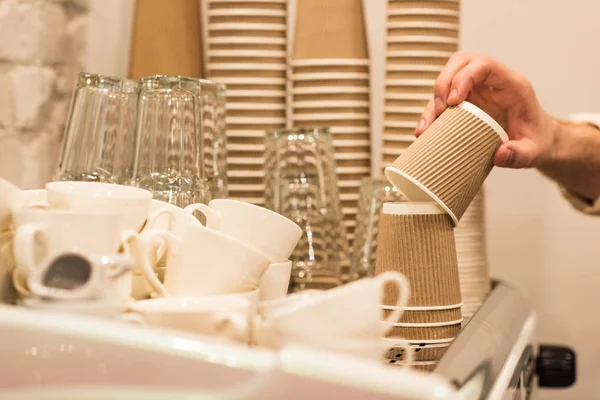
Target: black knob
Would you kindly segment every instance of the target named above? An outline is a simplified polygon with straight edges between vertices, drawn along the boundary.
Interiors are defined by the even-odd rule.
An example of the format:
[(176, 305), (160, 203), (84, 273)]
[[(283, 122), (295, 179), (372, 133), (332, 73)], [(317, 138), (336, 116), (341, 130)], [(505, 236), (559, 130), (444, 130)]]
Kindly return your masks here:
[(563, 388), (571, 386), (576, 382), (576, 355), (574, 351), (568, 347), (545, 345), (540, 345), (538, 355), (536, 359), (536, 372), (538, 376), (538, 384), (540, 387), (555, 388)]

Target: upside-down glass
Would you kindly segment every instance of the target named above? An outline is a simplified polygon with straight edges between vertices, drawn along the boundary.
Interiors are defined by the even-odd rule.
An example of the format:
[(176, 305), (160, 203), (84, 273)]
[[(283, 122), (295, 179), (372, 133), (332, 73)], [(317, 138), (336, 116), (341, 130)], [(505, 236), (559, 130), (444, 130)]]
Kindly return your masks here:
[(133, 176), (133, 183), (137, 186), (151, 191), (154, 198), (182, 207), (198, 202), (205, 203), (210, 200), (210, 184), (207, 182), (203, 157), (205, 144), (203, 139), (201, 88), (199, 80), (194, 78), (163, 76), (140, 78), (140, 88), (136, 134), (136, 149)]
[(383, 203), (388, 202), (397, 202), (405, 200), (399, 191), (384, 178), (364, 178), (361, 184), (357, 215), (357, 221), (353, 246), (350, 274), (349, 280), (355, 280), (367, 276), (373, 276), (375, 271), (375, 265), (377, 245), (379, 219), (383, 207)]
[(138, 85), (136, 81), (80, 72), (72, 97), (71, 104), (60, 151), (58, 166), (53, 175), (54, 180), (92, 181), (127, 184), (131, 177), (134, 155), (135, 139), (136, 106), (138, 91)]
[(199, 79), (201, 91), (200, 96), (202, 105), (202, 124), (203, 142), (204, 172), (206, 180), (211, 187), (210, 190), (212, 198), (226, 198), (228, 194), (227, 185), (227, 150), (226, 127), (225, 116), (226, 118), (226, 97), (224, 85), (214, 81)]
[(307, 289), (327, 289), (341, 284), (341, 265), (347, 258), (347, 248), (336, 175), (331, 134), (327, 129), (300, 129), (298, 130), (271, 132), (267, 134), (266, 147), (265, 203), (267, 207), (291, 219), (303, 229), (303, 234), (291, 257), (293, 264), (291, 283), (291, 292)]

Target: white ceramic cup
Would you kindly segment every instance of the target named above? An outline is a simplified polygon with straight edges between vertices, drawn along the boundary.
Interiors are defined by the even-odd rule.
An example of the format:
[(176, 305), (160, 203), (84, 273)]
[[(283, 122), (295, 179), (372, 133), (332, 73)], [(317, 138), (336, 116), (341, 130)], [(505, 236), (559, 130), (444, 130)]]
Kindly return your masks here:
[(117, 319), (136, 325), (146, 325), (146, 322), (141, 315), (134, 313), (123, 313), (123, 306), (122, 302), (101, 300), (89, 300), (75, 301), (71, 300), (65, 301), (49, 301), (33, 297), (21, 299), (20, 304), (28, 308), (36, 310), (42, 310), (46, 312), (52, 312), (74, 314), (79, 314), (91, 317), (95, 317)]
[(302, 234), (302, 229), (295, 223), (289, 219), (277, 213), (262, 207), (239, 201), (227, 199), (215, 199), (206, 204), (192, 204), (184, 209), (189, 212), (200, 211), (205, 215), (207, 222), (207, 227), (217, 230), (233, 237), (257, 249), (266, 255), (272, 263), (284, 262), (289, 259)]
[(26, 209), (39, 208), (48, 208), (45, 190), (41, 189), (37, 190), (22, 190), (17, 186), (2, 178), (0, 178), (0, 232), (7, 230), (12, 222), (12, 214), (15, 212)]
[(123, 217), (121, 212), (98, 212), (79, 210), (26, 210), (13, 213), (13, 217), (16, 230), (14, 240), (14, 254), (17, 267), (25, 277), (38, 265), (41, 260), (48, 255), (71, 250), (90, 255), (113, 254), (117, 252), (123, 227)]
[(152, 229), (160, 229), (171, 230), (175, 221), (188, 221), (193, 224), (201, 225), (200, 221), (187, 211), (177, 206), (158, 200), (152, 200), (150, 204), (148, 217), (143, 230)]
[(312, 297), (324, 295), (325, 291), (310, 289), (312, 290), (306, 290), (290, 294), (286, 296), (260, 302), (259, 311), (262, 316), (268, 319), (272, 315), (277, 313), (277, 310), (282, 309), (290, 305), (298, 305), (304, 302), (310, 302)]
[(36, 296), (53, 300), (67, 301), (82, 300), (113, 300), (117, 299), (122, 302), (129, 301), (131, 296), (131, 273), (133, 262), (132, 257), (120, 255), (88, 256), (82, 254), (66, 252), (57, 254), (49, 257), (45, 260), (30, 273), (27, 279), (28, 289)]
[[(314, 341), (311, 343), (300, 343), (298, 344), (312, 345), (319, 348), (347, 355), (379, 361), (383, 359), (389, 347), (383, 338), (376, 338), (371, 339), (349, 339), (327, 340)], [(396, 343), (396, 347), (402, 347), (407, 356), (407, 360), (410, 360), (413, 350), (408, 343)]]
[[(188, 212), (178, 206), (157, 200), (152, 200), (148, 217), (144, 226), (143, 230), (156, 229), (163, 229), (171, 231), (175, 221), (186, 221), (194, 225), (201, 225), (200, 221)], [(156, 265), (163, 257), (166, 250), (166, 243), (159, 238), (157, 238), (156, 249)]]
[(17, 186), (2, 178), (0, 178), (0, 232), (8, 228), (11, 222), (11, 218), (12, 212), (21, 207), (22, 199), (22, 190)]
[(252, 323), (256, 310), (255, 306), (246, 298), (238, 294), (229, 295), (196, 297), (174, 297), (143, 300), (130, 303), (129, 310), (142, 316), (149, 325), (181, 330), (198, 334), (223, 337), (249, 343), (252, 330)]
[(261, 279), (259, 284), (261, 301), (266, 301), (276, 299), (287, 295), (291, 273), (292, 265), (292, 261), (287, 261), (282, 263), (273, 263), (268, 266)]
[(51, 182), (46, 185), (46, 193), (49, 205), (54, 208), (75, 210), (114, 211), (122, 213), (124, 221), (124, 228), (138, 231), (143, 228), (148, 215), (152, 198), (151, 192), (140, 188), (113, 184), (92, 182), (78, 182), (65, 181), (61, 182)]
[(151, 245), (155, 242), (157, 237), (162, 238), (168, 245), (167, 264), (164, 284), (160, 282), (150, 262), (145, 257), (141, 260), (140, 264), (146, 277), (153, 288), (160, 296), (198, 296), (233, 293), (249, 290), (258, 286), (261, 278), (269, 263), (269, 259), (257, 250), (229, 236), (217, 231), (185, 222), (174, 222), (173, 231), (151, 229), (140, 234), (141, 242), (145, 248), (140, 253), (146, 255), (151, 253)]
[[(410, 293), (409, 284), (406, 278), (399, 272), (385, 272), (373, 278), (365, 278), (321, 293), (293, 303), (275, 309), (265, 315), (267, 324), (271, 324), (278, 333), (283, 342), (292, 341), (307, 343), (313, 341), (349, 338), (356, 340), (361, 339), (377, 339), (383, 337), (391, 327), (387, 324), (399, 319), (403, 312), (403, 307), (407, 304)], [(380, 307), (384, 285), (389, 282), (394, 282), (398, 288), (398, 298), (397, 307), (385, 320)]]

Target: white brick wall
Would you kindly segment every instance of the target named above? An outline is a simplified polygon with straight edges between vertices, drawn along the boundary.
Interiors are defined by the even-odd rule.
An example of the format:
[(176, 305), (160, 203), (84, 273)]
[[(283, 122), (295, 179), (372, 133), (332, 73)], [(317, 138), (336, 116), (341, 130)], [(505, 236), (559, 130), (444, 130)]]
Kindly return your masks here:
[(26, 188), (42, 187), (50, 178), (56, 165), (56, 160), (69, 104), (69, 100), (77, 72), (83, 69), (86, 47), (86, 30), (89, 5), (87, 0), (0, 0), (0, 175)]

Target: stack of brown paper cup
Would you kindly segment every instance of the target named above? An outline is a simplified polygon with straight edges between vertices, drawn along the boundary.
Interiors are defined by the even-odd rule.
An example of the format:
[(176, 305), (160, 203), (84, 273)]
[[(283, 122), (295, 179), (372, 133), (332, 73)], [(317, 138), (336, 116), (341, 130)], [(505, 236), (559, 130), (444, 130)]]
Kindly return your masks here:
[(208, 23), (206, 29), (207, 73), (210, 78), (225, 84), (227, 88), (227, 122), (228, 178), (229, 197), (257, 204), (264, 204), (264, 173), (265, 131), (284, 127), (286, 120), (286, 74), (287, 42), (286, 35), (287, 5), (285, 0), (274, 0), (258, 2), (247, 2), (215, 0), (208, 0)]
[(292, 122), (295, 127), (329, 127), (332, 134), (342, 211), (349, 241), (353, 240), (361, 181), (365, 177), (370, 175), (370, 150), (369, 67), (364, 20), (361, 0), (303, 0), (298, 2), (292, 70)]
[(470, 319), (483, 303), (491, 288), (486, 248), (485, 231), (485, 195), (483, 189), (475, 197), (473, 201), (463, 216), (455, 230), (456, 243), (459, 274), (463, 304), (462, 310), (465, 324)]
[(493, 155), (501, 143), (508, 140), (508, 136), (497, 122), (482, 110), (470, 103), (464, 102), (458, 106), (449, 108), (409, 147), (405, 153), (396, 159), (392, 165), (386, 168), (385, 173), (390, 182), (411, 201), (435, 201), (448, 213), (456, 225), (479, 190), (493, 166)]
[(389, 166), (399, 155), (404, 153), (414, 139), (413, 133), (420, 115), (432, 96), (435, 80), (452, 53), (458, 50), (459, 34), (460, 0), (417, 1), (411, 0), (388, 0), (386, 70), (383, 146), (383, 167)]
[[(424, 363), (430, 365), (440, 359), (447, 346), (460, 332), (462, 321), (461, 308), (462, 304), (454, 235), (453, 222), (443, 208), (434, 203), (385, 203), (380, 220), (376, 264), (376, 274), (391, 270), (403, 273), (408, 279), (411, 285), (411, 298), (400, 319), (396, 322), (387, 323), (391, 328), (388, 334), (391, 349), (387, 357), (390, 362), (401, 361), (394, 354), (393, 340), (406, 340), (416, 347), (413, 359), (415, 364)], [(393, 312), (397, 294), (390, 290), (385, 290), (382, 307), (386, 313)]]

